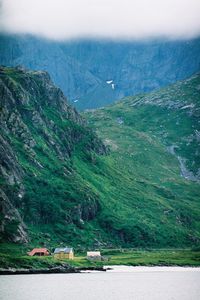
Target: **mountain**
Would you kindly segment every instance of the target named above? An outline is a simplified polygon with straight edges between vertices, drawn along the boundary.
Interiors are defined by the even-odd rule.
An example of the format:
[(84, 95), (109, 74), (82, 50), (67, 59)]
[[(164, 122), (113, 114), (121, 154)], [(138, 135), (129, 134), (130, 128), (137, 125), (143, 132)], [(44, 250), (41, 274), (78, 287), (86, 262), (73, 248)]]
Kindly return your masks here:
[(88, 112), (86, 115), (92, 127), (96, 129), (98, 134), (111, 149), (110, 159), (113, 163), (109, 178), (113, 182), (112, 191), (105, 215), (105, 221), (110, 229), (115, 230), (121, 234), (122, 239), (138, 245), (161, 245), (166, 247), (174, 245), (199, 243), (199, 224), (200, 205), (199, 201), (200, 187), (200, 74), (196, 74), (190, 78), (149, 94), (143, 94), (133, 97), (126, 98), (112, 106)]
[(43, 70), (48, 71), (57, 85), (62, 89), (66, 96), (75, 99), (88, 91), (92, 88), (96, 88), (99, 84), (99, 79), (94, 76), (77, 61), (77, 60), (62, 51), (60, 43), (39, 39), (29, 36), (8, 36), (4, 35), (0, 37), (0, 64), (7, 66), (16, 66), (20, 65), (27, 68), (35, 70)]
[(72, 103), (80, 110), (101, 107), (111, 103), (122, 97), (150, 91), (175, 82), (180, 79), (184, 79), (198, 71), (200, 67), (200, 39), (181, 41), (170, 41), (164, 40), (127, 42), (95, 41), (85, 40), (62, 42), (46, 40), (30, 36), (0, 35), (0, 64), (8, 66), (14, 66), (21, 65), (34, 70), (45, 70), (49, 72), (55, 84), (59, 86)]
[(82, 118), (68, 103), (60, 89), (54, 86), (46, 72), (36, 71), (27, 71), (22, 69), (1, 67), (0, 72), (0, 92), (1, 96), (0, 105), (1, 110), (0, 119), (0, 137), (1, 141), (0, 152), (0, 164), (1, 186), (0, 192), (1, 202), (1, 223), (0, 230), (2, 239), (6, 238), (15, 242), (27, 242), (30, 238), (34, 239), (34, 233), (37, 240), (37, 233), (48, 229), (48, 233), (52, 230), (58, 240), (69, 232), (76, 237), (75, 229), (83, 227), (84, 222), (94, 219), (99, 209), (98, 195), (84, 180), (77, 171), (75, 162), (85, 160), (88, 165), (93, 164), (97, 155), (106, 155), (107, 151), (105, 146), (87, 126)]
[[(69, 244), (79, 249), (107, 247), (175, 247), (198, 246), (200, 242), (199, 203), (200, 186), (199, 181), (199, 96), (200, 76), (196, 75), (191, 78), (153, 93), (130, 97), (107, 108), (91, 111), (81, 116), (68, 103), (61, 90), (54, 85), (45, 71), (29, 71), (19, 68), (2, 67), (0, 74), (1, 113), (0, 122), (1, 144), (0, 148), (1, 200), (0, 229), (2, 242), (7, 239), (13, 242), (27, 242), (37, 246), (54, 247), (58, 244)], [(95, 134), (94, 129), (98, 132), (99, 137)]]

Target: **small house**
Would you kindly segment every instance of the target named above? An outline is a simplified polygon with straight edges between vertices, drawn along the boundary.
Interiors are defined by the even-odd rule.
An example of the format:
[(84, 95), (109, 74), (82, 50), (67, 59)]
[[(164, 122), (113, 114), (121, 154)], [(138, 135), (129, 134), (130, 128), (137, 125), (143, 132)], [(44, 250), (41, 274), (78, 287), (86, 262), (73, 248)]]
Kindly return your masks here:
[(34, 248), (32, 251), (28, 252), (28, 255), (31, 256), (46, 256), (50, 255), (49, 250), (45, 248)]
[(74, 258), (74, 253), (73, 248), (70, 248), (66, 247), (64, 248), (56, 248), (54, 251), (54, 258), (59, 259), (69, 259), (73, 260)]
[(100, 251), (88, 251), (87, 254), (87, 259), (90, 260), (101, 260), (102, 256), (101, 258), (101, 254)]

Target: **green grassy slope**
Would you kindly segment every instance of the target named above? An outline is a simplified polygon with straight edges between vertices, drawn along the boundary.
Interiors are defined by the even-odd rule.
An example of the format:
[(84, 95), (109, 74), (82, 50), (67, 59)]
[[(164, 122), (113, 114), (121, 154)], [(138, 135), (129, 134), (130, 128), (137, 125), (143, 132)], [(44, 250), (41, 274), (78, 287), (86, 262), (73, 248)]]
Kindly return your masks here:
[[(198, 247), (200, 236), (199, 232), (200, 226), (199, 220), (200, 210), (199, 200), (200, 188), (198, 180), (198, 170), (199, 158), (198, 154), (199, 110), (199, 76), (154, 93), (126, 99), (110, 107), (86, 113), (91, 128), (97, 130), (98, 134), (110, 148), (110, 152), (107, 151), (101, 141), (75, 111), (69, 106), (60, 90), (53, 86), (46, 73), (3, 68), (1, 72), (1, 135), (6, 149), (2, 150), (1, 172), (2, 176), (1, 187), (20, 214), (27, 227), (29, 238), (27, 250), (34, 246), (54, 247), (61, 245), (71, 245), (80, 250), (114, 247)], [(7, 221), (2, 237), (15, 234), (17, 224)], [(4, 221), (5, 214), (1, 213), (1, 222)]]
[[(200, 85), (200, 76), (196, 75), (190, 79), (150, 94), (127, 98), (110, 107), (86, 113), (86, 117), (92, 127), (96, 129), (98, 134), (111, 149), (111, 154), (105, 158), (105, 169), (103, 173), (102, 204), (104, 209), (100, 218), (103, 226), (107, 226), (108, 230), (116, 230), (124, 242), (139, 246), (169, 246), (194, 245), (199, 243), (200, 190), (199, 179), (199, 135), (200, 125), (199, 121), (200, 111), (199, 101), (200, 97), (199, 89)], [(94, 175), (90, 180), (96, 187), (101, 181), (99, 173), (95, 179)]]

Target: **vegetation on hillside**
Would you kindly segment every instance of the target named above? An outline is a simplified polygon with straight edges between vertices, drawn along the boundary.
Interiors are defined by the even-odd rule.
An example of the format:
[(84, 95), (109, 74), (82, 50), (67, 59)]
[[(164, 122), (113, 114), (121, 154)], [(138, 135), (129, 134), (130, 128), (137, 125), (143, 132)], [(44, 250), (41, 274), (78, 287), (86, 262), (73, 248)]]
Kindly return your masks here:
[[(51, 247), (62, 245), (72, 245), (80, 252), (89, 249), (123, 247), (161, 248), (198, 246), (200, 241), (200, 228), (199, 217), (200, 213), (199, 196), (200, 188), (198, 176), (199, 157), (197, 152), (199, 125), (198, 116), (199, 100), (198, 96), (199, 76), (154, 93), (127, 98), (107, 108), (89, 112), (83, 116), (89, 121), (88, 126), (76, 111), (68, 105), (61, 91), (52, 84), (47, 74), (43, 72), (29, 72), (17, 69), (3, 68), (1, 72), (1, 85), (3, 98), (1, 104), (1, 135), (4, 143), (2, 164), (3, 168), (1, 186), (3, 191), (20, 214), (22, 220), (7, 219), (1, 237), (3, 242), (7, 237), (11, 239), (17, 232), (18, 224), (13, 222), (25, 222), (29, 240), (28, 247), (40, 246)], [(92, 130), (95, 129), (104, 142), (104, 145)], [(4, 223), (5, 213), (1, 212), (1, 219)], [(106, 150), (105, 143), (110, 150)], [(187, 179), (185, 173), (190, 174)]]
[[(166, 247), (199, 244), (200, 232), (200, 225), (199, 221), (200, 209), (199, 196), (200, 192), (199, 177), (200, 172), (199, 151), (199, 135), (200, 131), (199, 116), (199, 98), (200, 75), (196, 75), (191, 78), (153, 93), (126, 98), (112, 106), (89, 112), (85, 114), (92, 128), (96, 129), (98, 134), (111, 149), (110, 156), (102, 159), (106, 162), (100, 166), (105, 168), (104, 175), (104, 187), (101, 199), (104, 207), (100, 220), (109, 230), (117, 232), (126, 243), (136, 246), (162, 246)], [(98, 176), (89, 179), (96, 187), (101, 180)]]

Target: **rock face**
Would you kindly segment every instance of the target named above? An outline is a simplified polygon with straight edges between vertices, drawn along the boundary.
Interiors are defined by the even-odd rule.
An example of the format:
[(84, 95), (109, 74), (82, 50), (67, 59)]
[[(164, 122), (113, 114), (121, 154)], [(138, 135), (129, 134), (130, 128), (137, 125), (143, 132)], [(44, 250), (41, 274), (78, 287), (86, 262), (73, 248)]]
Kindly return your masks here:
[(124, 42), (90, 41), (56, 42), (39, 39), (29, 36), (10, 36), (2, 35), (0, 38), (0, 64), (12, 66), (22, 65), (31, 69), (48, 71), (54, 81), (63, 91), (75, 106), (81, 109), (101, 107), (125, 96), (137, 94), (143, 92), (147, 92), (169, 84), (181, 79), (186, 78), (199, 70), (200, 60), (200, 39), (181, 41), (168, 41), (164, 40), (141, 42)]
[[(9, 240), (15, 242), (27, 242), (28, 240), (26, 230), (26, 228), (18, 211), (9, 199), (10, 198), (22, 197), (24, 193), (24, 187), (22, 183), (22, 179), (24, 174), (23, 170), (20, 166), (16, 156), (11, 147), (7, 138), (6, 138), (1, 135), (0, 138), (0, 176), (1, 180), (0, 197), (0, 212), (1, 218), (0, 231), (0, 235)], [(13, 191), (16, 184), (18, 187), (17, 191)], [(4, 124), (5, 119), (3, 122), (4, 123), (0, 122), (2, 129)], [(8, 130), (5, 134), (9, 134)], [(2, 116), (2, 110), (1, 112), (1, 118)]]
[[(35, 224), (52, 222), (56, 215), (65, 223), (70, 222), (76, 224), (94, 218), (98, 210), (97, 197), (89, 188), (74, 195), (77, 185), (82, 188), (72, 164), (74, 152), (87, 157), (91, 162), (97, 154), (101, 155), (107, 152), (106, 148), (91, 130), (87, 128), (85, 122), (75, 109), (70, 106), (61, 90), (53, 85), (48, 74), (44, 72), (27, 71), (20, 68), (7, 68), (1, 67), (0, 72), (0, 164), (1, 187), (0, 191), (1, 207), (1, 225), (0, 230), (2, 237), (14, 242), (27, 242), (28, 238), (24, 222)], [(51, 187), (53, 196), (49, 202), (47, 191)], [(62, 188), (69, 183), (69, 188)]]
[(4, 236), (5, 239), (7, 239), (12, 242), (19, 243), (27, 243), (28, 241), (28, 237), (26, 231), (26, 227), (18, 211), (9, 200), (5, 193), (0, 189), (0, 212), (2, 217), (3, 215), (3, 219), (1, 221), (0, 230), (0, 234)]

